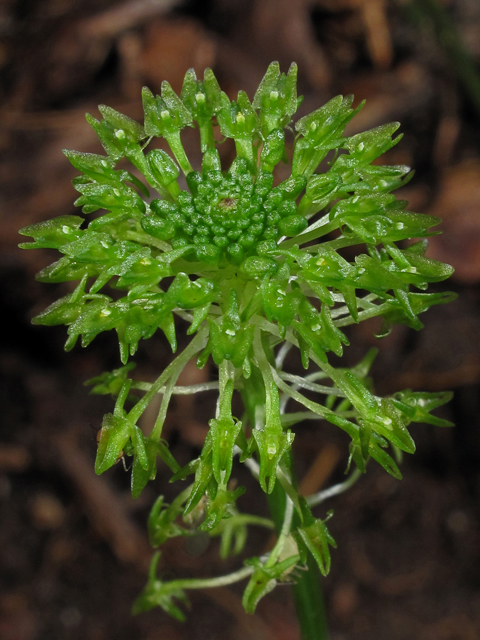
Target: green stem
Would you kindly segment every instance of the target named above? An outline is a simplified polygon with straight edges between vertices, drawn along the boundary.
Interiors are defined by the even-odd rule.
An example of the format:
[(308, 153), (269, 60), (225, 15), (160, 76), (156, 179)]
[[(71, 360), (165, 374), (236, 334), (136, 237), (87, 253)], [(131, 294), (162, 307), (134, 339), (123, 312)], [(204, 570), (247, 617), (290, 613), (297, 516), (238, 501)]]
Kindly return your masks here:
[(313, 507), (321, 503), (328, 498), (341, 494), (351, 488), (363, 474), (357, 467), (344, 482), (334, 485), (329, 488), (307, 497), (306, 501), (309, 507)]
[[(172, 378), (178, 379), (180, 373), (188, 361), (199, 351), (205, 346), (208, 330), (200, 330), (183, 352), (176, 357), (151, 386), (149, 390), (141, 400), (133, 407), (128, 416), (129, 421), (133, 424), (136, 423), (148, 405), (164, 385)], [(168, 389), (168, 384), (165, 393), (171, 395), (172, 389)], [(162, 403), (166, 398), (165, 394)]]
[[(189, 395), (212, 390), (216, 390), (220, 387), (217, 381), (201, 383), (193, 385), (176, 385), (172, 391), (173, 395)], [(142, 391), (148, 391), (152, 388), (152, 383), (150, 383), (139, 381), (134, 381), (131, 388)], [(162, 386), (158, 391), (157, 394), (164, 394), (166, 390), (166, 386)]]
[[(302, 571), (300, 576), (292, 587), (298, 623), (300, 628), (301, 640), (328, 640), (328, 630), (323, 596), (320, 585), (320, 576), (318, 568), (312, 556), (308, 553), (307, 565), (309, 571)], [(287, 503), (285, 491), (278, 481), (272, 493), (267, 496), (270, 511), (278, 533), (280, 534), (284, 520), (285, 507)]]
[(269, 529), (275, 529), (274, 523), (270, 520), (266, 518), (259, 516), (248, 514), (239, 514), (234, 516), (233, 516), (227, 520), (228, 525), (232, 524), (234, 526), (243, 524), (248, 525), (253, 525), (263, 527)]
[(337, 220), (329, 221), (328, 213), (319, 220), (311, 225), (302, 233), (290, 239), (284, 241), (279, 245), (280, 249), (287, 249), (294, 246), (295, 244), (300, 245), (310, 241), (315, 240), (328, 234), (335, 230), (339, 227), (339, 221)]
[(213, 578), (197, 579), (179, 579), (166, 583), (168, 586), (168, 591), (174, 591), (178, 589), (201, 589), (216, 588), (236, 583), (248, 577), (253, 573), (254, 569), (253, 567), (245, 567), (230, 574)]
[(283, 550), (291, 529), (294, 510), (294, 505), (287, 495), (285, 495), (286, 501), (284, 511), (284, 519), (279, 533), (277, 542), (268, 559), (265, 564), (265, 568), (273, 567), (279, 558)]
[(188, 175), (193, 169), (188, 159), (182, 144), (180, 136), (180, 131), (178, 130), (168, 134), (163, 134), (168, 143), (181, 169), (185, 175)]
[(293, 592), (296, 611), (300, 626), (302, 640), (328, 640), (328, 630), (324, 600), (320, 582), (320, 573), (318, 567), (311, 554), (308, 554), (307, 561), (308, 571), (303, 572), (297, 582), (293, 587)]

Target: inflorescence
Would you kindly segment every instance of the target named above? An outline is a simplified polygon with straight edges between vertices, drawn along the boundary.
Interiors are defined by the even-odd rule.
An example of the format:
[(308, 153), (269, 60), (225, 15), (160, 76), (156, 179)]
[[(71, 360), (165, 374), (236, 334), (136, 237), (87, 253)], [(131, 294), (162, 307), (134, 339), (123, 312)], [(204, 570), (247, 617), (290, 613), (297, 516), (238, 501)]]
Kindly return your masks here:
[[(312, 554), (323, 574), (329, 572), (331, 537), (324, 520), (311, 514), (314, 506), (351, 485), (372, 458), (398, 479), (401, 452), (414, 453), (415, 445), (407, 427), (414, 421), (446, 426), (450, 424), (430, 413), (449, 399), (449, 394), (404, 391), (383, 399), (375, 394), (368, 373), (376, 353), (372, 349), (355, 368), (338, 368), (329, 363), (329, 352), (341, 356), (349, 340), (342, 327), (378, 316), (383, 320), (379, 335), (384, 335), (398, 322), (420, 330), (419, 315), (433, 305), (452, 301), (453, 293), (426, 293), (429, 284), (449, 278), (452, 267), (425, 257), (427, 239), (440, 219), (411, 212), (390, 192), (404, 185), (412, 175), (408, 166), (381, 166), (376, 160), (401, 140), (396, 122), (348, 137), (343, 129), (364, 104), (352, 108), (353, 97), (338, 96), (319, 109), (291, 124), (301, 101), (296, 92), (296, 64), (285, 74), (272, 62), (252, 101), (241, 91), (235, 101), (222, 92), (212, 71), (207, 68), (202, 82), (189, 70), (179, 97), (165, 81), (159, 97), (143, 89), (144, 125), (101, 105), (102, 120), (86, 115), (108, 155), (64, 151), (81, 175), (73, 180), (84, 214), (103, 211), (86, 225), (83, 217), (68, 215), (27, 227), (20, 232), (34, 239), (23, 248), (57, 248), (63, 257), (37, 275), (42, 282), (78, 281), (75, 289), (34, 318), (39, 325), (68, 325), (67, 349), (73, 348), (79, 336), (84, 347), (103, 331), (116, 329), (123, 366), (91, 381), (94, 392), (116, 397), (114, 412), (104, 417), (95, 467), (100, 474), (125, 455), (132, 457), (132, 492), (135, 497), (156, 474), (158, 457), (172, 470), (172, 481), (195, 477), (169, 506), (160, 495), (149, 518), (149, 536), (155, 548), (173, 536), (193, 535), (199, 529), (221, 538), (221, 556), (242, 551), (248, 525), (273, 527), (272, 521), (239, 512), (235, 502), (245, 491), (230, 482), (235, 457), (250, 468), (267, 494), (279, 483), (286, 494), (284, 521), (275, 547), (268, 555), (246, 561), (244, 568), (221, 578), (162, 581), (157, 577), (158, 554), (154, 560), (147, 587), (135, 605), (136, 612), (158, 605), (179, 619), (184, 616), (174, 600), (185, 600), (185, 589), (215, 586), (249, 578), (244, 597), (245, 610), (253, 612), (260, 598), (306, 563), (307, 554)], [(328, 421), (350, 436), (349, 463), (356, 466), (350, 477), (331, 493), (303, 497), (297, 491), (290, 464), (294, 434), (290, 427), (309, 419)], [(181, 468), (161, 437), (171, 394), (203, 392), (218, 389), (217, 410), (199, 457)], [(140, 339), (148, 339), (161, 329), (176, 352), (176, 315), (188, 322), (191, 341), (152, 384), (132, 378), (128, 358), (136, 353)], [(176, 384), (183, 367), (194, 356), (201, 368), (210, 357), (218, 368), (218, 381), (185, 387)], [(198, 126), (203, 160), (197, 171), (192, 167), (181, 142), (181, 129)], [(148, 437), (136, 424), (156, 395), (163, 396), (158, 416)], [(289, 349), (298, 349), (306, 377), (283, 370)], [(227, 169), (216, 147), (227, 138), (234, 141), (236, 156)], [(231, 414), (233, 393), (240, 393), (245, 410), (240, 419)], [(277, 182), (276, 168), (282, 161), (291, 167), (287, 179)], [(170, 150), (145, 148), (159, 137)], [(296, 410), (286, 412), (293, 400)]]

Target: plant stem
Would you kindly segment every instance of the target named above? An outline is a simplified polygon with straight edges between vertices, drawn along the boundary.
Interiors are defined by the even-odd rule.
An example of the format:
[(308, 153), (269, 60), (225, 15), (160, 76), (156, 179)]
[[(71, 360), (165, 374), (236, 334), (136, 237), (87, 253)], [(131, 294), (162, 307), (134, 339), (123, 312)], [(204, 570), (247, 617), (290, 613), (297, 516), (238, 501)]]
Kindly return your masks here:
[[(313, 558), (309, 552), (307, 560), (308, 571), (302, 571), (296, 582), (292, 587), (297, 618), (300, 628), (301, 640), (328, 640), (328, 631), (324, 601), (320, 585), (320, 576), (318, 568)], [(285, 506), (287, 502), (287, 495), (278, 481), (272, 493), (267, 496), (270, 511), (278, 533), (280, 534), (284, 519)]]
[(293, 592), (296, 611), (300, 627), (302, 640), (328, 640), (328, 630), (324, 600), (320, 584), (320, 574), (317, 565), (310, 553), (308, 554), (307, 561), (308, 571), (303, 572), (297, 582), (293, 587)]
[[(207, 337), (207, 330), (200, 330), (183, 352), (172, 361), (152, 385), (143, 398), (133, 407), (128, 416), (129, 419), (133, 424), (136, 423), (150, 402), (165, 384), (172, 376), (176, 380), (187, 362), (191, 358), (204, 347)], [(173, 388), (169, 388), (167, 384), (162, 402), (163, 405), (167, 392), (171, 395)]]
[(168, 586), (168, 591), (174, 591), (178, 589), (201, 589), (216, 588), (236, 583), (248, 577), (253, 573), (254, 569), (253, 567), (244, 567), (241, 569), (228, 575), (211, 578), (195, 579), (179, 579), (166, 583)]

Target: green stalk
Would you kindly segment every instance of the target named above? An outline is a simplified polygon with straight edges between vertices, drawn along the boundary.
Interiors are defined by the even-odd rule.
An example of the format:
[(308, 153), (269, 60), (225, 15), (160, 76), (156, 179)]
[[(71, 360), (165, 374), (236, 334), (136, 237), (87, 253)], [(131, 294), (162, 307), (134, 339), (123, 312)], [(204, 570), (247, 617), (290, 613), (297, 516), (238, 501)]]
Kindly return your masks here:
[(311, 554), (308, 554), (307, 561), (308, 571), (302, 572), (301, 576), (293, 587), (293, 592), (296, 611), (300, 626), (302, 640), (327, 640), (328, 636), (328, 630), (324, 600), (320, 584), (320, 575), (318, 567)]
[[(328, 630), (324, 600), (320, 585), (320, 574), (317, 566), (312, 556), (308, 554), (307, 563), (308, 571), (302, 571), (292, 588), (297, 618), (299, 624), (301, 640), (328, 640)], [(278, 481), (272, 493), (267, 496), (269, 507), (277, 532), (280, 533), (283, 521), (286, 501), (286, 493)], [(294, 519), (297, 517), (295, 513)]]

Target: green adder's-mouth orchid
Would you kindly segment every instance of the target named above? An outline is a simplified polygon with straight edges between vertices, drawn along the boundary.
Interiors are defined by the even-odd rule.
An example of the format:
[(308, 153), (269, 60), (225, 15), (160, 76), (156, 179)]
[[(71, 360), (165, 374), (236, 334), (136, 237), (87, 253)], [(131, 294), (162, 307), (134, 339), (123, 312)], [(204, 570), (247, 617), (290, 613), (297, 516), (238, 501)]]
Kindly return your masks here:
[[(297, 67), (293, 63), (286, 75), (272, 62), (252, 101), (242, 90), (233, 101), (220, 88), (210, 68), (199, 81), (193, 70), (188, 71), (179, 97), (165, 81), (158, 97), (143, 89), (144, 125), (106, 106), (100, 106), (101, 120), (86, 115), (107, 155), (64, 151), (81, 175), (72, 182), (80, 195), (75, 204), (86, 214), (101, 213), (87, 224), (82, 216), (67, 215), (24, 228), (21, 233), (34, 239), (22, 248), (55, 248), (63, 257), (37, 274), (41, 282), (79, 281), (75, 288), (33, 319), (39, 325), (68, 325), (67, 349), (73, 348), (79, 336), (86, 347), (101, 331), (117, 331), (122, 367), (91, 380), (93, 392), (116, 397), (115, 409), (103, 419), (95, 470), (103, 474), (124, 455), (132, 457), (132, 492), (135, 498), (156, 474), (158, 458), (172, 471), (172, 481), (191, 479), (171, 505), (158, 498), (148, 523), (152, 545), (158, 547), (170, 537), (193, 535), (199, 530), (221, 538), (221, 556), (242, 551), (250, 525), (274, 528), (271, 520), (239, 512), (236, 502), (245, 490), (234, 483), (235, 465), (246, 464), (267, 495), (280, 488), (285, 502), (275, 547), (265, 556), (248, 560), (243, 568), (220, 578), (161, 581), (156, 574), (158, 554), (153, 562), (149, 583), (135, 605), (135, 612), (159, 606), (178, 619), (184, 615), (173, 599), (184, 602), (186, 589), (218, 586), (249, 578), (243, 601), (247, 611), (253, 612), (259, 600), (283, 580), (294, 581), (311, 556), (325, 576), (330, 566), (330, 546), (335, 545), (324, 521), (311, 512), (327, 495), (300, 496), (290, 467), (295, 425), (307, 419), (330, 422), (350, 437), (349, 478), (334, 491), (346, 490), (364, 471), (371, 458), (397, 479), (402, 452), (413, 453), (416, 447), (408, 429), (413, 421), (448, 427), (449, 423), (429, 413), (449, 400), (450, 394), (405, 391), (383, 399), (376, 395), (368, 375), (376, 350), (351, 369), (332, 366), (329, 355), (341, 356), (349, 341), (343, 328), (379, 316), (383, 336), (398, 322), (420, 330), (419, 315), (433, 305), (452, 301), (452, 293), (426, 293), (429, 284), (449, 278), (452, 267), (426, 257), (427, 237), (436, 233), (439, 218), (410, 212), (391, 192), (407, 183), (412, 175), (409, 166), (382, 166), (377, 159), (401, 140), (396, 122), (348, 137), (343, 130), (364, 104), (353, 109), (353, 97), (338, 96), (307, 116), (291, 121), (301, 101), (296, 92)], [(171, 396), (213, 390), (218, 392), (217, 410), (199, 456), (181, 468), (161, 436)], [(187, 322), (190, 343), (152, 383), (136, 379), (127, 360), (136, 353), (140, 339), (150, 339), (160, 328), (176, 353), (176, 316)], [(177, 386), (181, 371), (193, 357), (202, 368), (210, 358), (218, 369), (218, 380), (190, 386)], [(181, 143), (182, 128), (198, 126), (203, 163), (193, 168)], [(138, 427), (140, 417), (159, 394), (162, 402), (149, 436)], [(306, 373), (303, 377), (284, 369), (290, 349), (297, 350)], [(218, 150), (225, 139), (232, 139), (237, 156), (226, 165)], [(242, 415), (234, 414), (231, 400), (239, 394), (244, 404)], [(147, 147), (163, 137), (163, 149)]]

